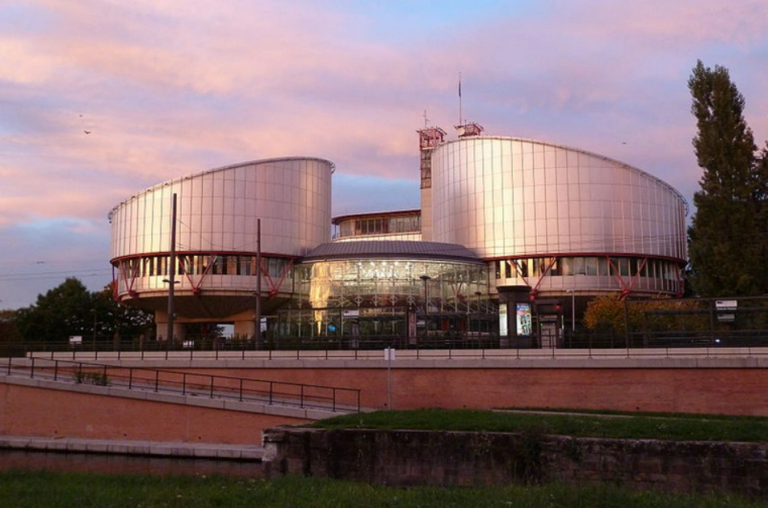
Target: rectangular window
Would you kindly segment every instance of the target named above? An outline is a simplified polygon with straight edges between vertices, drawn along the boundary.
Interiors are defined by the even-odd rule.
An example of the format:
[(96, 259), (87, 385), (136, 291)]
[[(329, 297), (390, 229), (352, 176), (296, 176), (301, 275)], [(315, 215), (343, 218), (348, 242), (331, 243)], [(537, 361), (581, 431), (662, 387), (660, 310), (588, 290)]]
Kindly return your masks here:
[(608, 262), (606, 258), (602, 257), (598, 258), (597, 257), (598, 267), (598, 275), (602, 276), (606, 276), (609, 275)]
[(271, 277), (278, 277), (282, 276), (284, 265), (284, 260), (280, 258), (268, 258), (268, 272)]
[(629, 276), (630, 270), (630, 265), (629, 261), (631, 261), (627, 258), (620, 258), (619, 261), (619, 269), (620, 275), (625, 277)]
[(586, 275), (593, 275), (591, 276), (597, 275), (597, 258), (593, 257), (589, 257), (584, 259), (585, 265), (585, 271)]
[(224, 273), (225, 265), (225, 256), (219, 256), (214, 257), (213, 271), (212, 269), (213, 274), (220, 275)]
[(165, 276), (168, 274), (167, 269), (168, 258), (166, 257), (158, 257), (157, 260), (157, 268), (156, 275), (159, 276)]
[(201, 273), (208, 271), (210, 264), (212, 260), (210, 256), (204, 255), (206, 256), (200, 256), (202, 259), (202, 263), (201, 267), (202, 269)]
[(259, 274), (259, 270), (257, 268), (257, 261), (256, 256), (251, 256), (249, 261), (250, 267), (250, 271), (251, 275), (255, 275), (254, 276)]
[(610, 264), (609, 262), (610, 271), (610, 275), (613, 276), (617, 276), (619, 272), (618, 273), (619, 267), (619, 259), (617, 258), (610, 258)]
[(239, 274), (242, 275), (251, 275), (251, 256), (239, 256), (239, 265), (240, 263)]

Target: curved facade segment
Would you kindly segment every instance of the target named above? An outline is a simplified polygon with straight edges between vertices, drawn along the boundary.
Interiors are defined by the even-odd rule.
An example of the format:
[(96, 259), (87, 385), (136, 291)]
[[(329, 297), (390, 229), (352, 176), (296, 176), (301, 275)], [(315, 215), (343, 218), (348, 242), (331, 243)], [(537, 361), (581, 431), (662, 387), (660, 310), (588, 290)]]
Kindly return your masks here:
[(220, 168), (158, 184), (126, 200), (109, 212), (112, 229), (112, 259), (139, 254), (168, 252), (170, 244), (171, 200), (173, 193), (178, 195), (177, 250), (256, 251), (256, 218), (262, 218), (262, 247), (264, 251), (297, 257), (329, 239), (329, 225), (331, 218), (331, 175), (334, 167), (330, 161), (311, 158), (285, 158), (250, 162)]
[(463, 244), (491, 263), (497, 287), (529, 287), (531, 294), (563, 295), (576, 291), (583, 295), (619, 291), (625, 294), (682, 293), (680, 270), (686, 259), (686, 202), (678, 192), (662, 181), (634, 167), (591, 153), (557, 145), (517, 138), (495, 137), (472, 137), (445, 143), (435, 148), (432, 158), (433, 241)]
[(686, 258), (685, 201), (679, 193), (662, 181), (634, 167), (588, 152), (551, 144), (517, 138), (480, 137), (461, 139), (440, 145), (434, 151), (432, 165), (433, 241), (458, 243), (473, 249), (483, 258), (493, 258), (570, 253), (658, 256), (682, 261)]
[[(181, 317), (203, 318), (224, 318), (253, 308), (253, 292), (257, 286), (257, 273), (262, 277), (262, 291), (269, 294), (272, 302), (280, 302), (275, 296), (292, 292), (292, 262), (317, 246), (330, 240), (332, 162), (315, 158), (282, 158), (257, 161), (228, 166), (158, 184), (128, 199), (113, 209), (109, 216), (112, 227), (112, 263), (115, 268), (116, 298), (160, 313), (166, 307), (170, 256), (173, 194), (177, 196), (176, 224), (177, 282), (177, 311)], [(255, 265), (258, 240), (257, 219), (261, 219), (261, 270)]]

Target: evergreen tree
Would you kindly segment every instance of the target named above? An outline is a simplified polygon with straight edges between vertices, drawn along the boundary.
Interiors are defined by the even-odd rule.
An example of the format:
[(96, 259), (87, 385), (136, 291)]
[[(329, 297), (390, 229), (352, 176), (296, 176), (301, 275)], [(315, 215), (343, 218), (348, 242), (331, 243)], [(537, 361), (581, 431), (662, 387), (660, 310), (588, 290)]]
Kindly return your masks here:
[(700, 190), (694, 194), (695, 213), (689, 232), (689, 249), (693, 289), (700, 296), (723, 296), (756, 295), (766, 292), (765, 228), (761, 223), (765, 201), (766, 180), (762, 159), (755, 154), (757, 150), (752, 132), (743, 116), (745, 101), (730, 77), (727, 69), (717, 65), (713, 71), (698, 61), (688, 82), (693, 99), (691, 111), (697, 119), (698, 135), (692, 140), (699, 166), (704, 170), (700, 183)]

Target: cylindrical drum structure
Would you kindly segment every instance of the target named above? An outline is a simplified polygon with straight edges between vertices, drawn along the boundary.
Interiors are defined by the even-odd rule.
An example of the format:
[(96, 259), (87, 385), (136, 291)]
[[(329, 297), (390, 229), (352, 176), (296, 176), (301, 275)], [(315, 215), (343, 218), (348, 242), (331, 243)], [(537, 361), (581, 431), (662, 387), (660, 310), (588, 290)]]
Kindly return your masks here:
[(686, 223), (687, 205), (681, 194), (664, 182), (632, 166), (589, 152), (537, 141), (505, 137), (469, 137), (438, 145), (432, 156), (433, 241), (462, 244), (495, 265), (496, 287), (529, 285), (533, 291), (578, 292), (621, 291), (627, 293), (679, 293), (682, 288), (680, 270), (686, 259)]
[[(261, 273), (261, 286), (267, 312), (292, 292), (292, 261), (315, 247), (330, 240), (332, 162), (323, 159), (297, 157), (255, 161), (223, 167), (158, 184), (128, 199), (114, 208), (109, 215), (112, 228), (112, 264), (115, 269), (115, 294), (119, 300), (162, 313), (168, 297), (173, 195), (177, 194), (176, 227), (176, 311), (180, 318), (188, 316), (198, 319), (224, 319), (253, 308), (258, 273)], [(261, 271), (256, 264), (258, 245), (257, 218), (261, 224)]]

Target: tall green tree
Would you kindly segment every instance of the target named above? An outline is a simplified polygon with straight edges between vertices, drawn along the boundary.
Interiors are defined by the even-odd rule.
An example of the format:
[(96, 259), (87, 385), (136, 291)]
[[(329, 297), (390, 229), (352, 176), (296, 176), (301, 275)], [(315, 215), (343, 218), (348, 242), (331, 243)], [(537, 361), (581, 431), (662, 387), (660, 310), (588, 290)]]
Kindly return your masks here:
[(134, 307), (127, 306), (118, 304), (113, 297), (113, 287), (114, 283), (110, 283), (101, 291), (92, 294), (92, 306), (95, 312), (94, 325), (97, 337), (101, 339), (136, 338), (142, 334), (149, 337), (154, 335), (154, 315)]
[(22, 346), (21, 336), (18, 330), (16, 323), (17, 313), (13, 310), (0, 310), (0, 356), (10, 356), (16, 354), (23, 354), (24, 350)]
[(25, 341), (32, 342), (67, 342), (69, 336), (87, 336), (93, 332), (93, 317), (90, 293), (80, 280), (73, 278), (67, 278), (62, 284), (50, 290), (44, 295), (38, 295), (35, 305), (17, 311), (17, 326)]
[(112, 297), (112, 284), (108, 285), (101, 291), (91, 293), (77, 278), (68, 278), (60, 285), (50, 290), (44, 295), (39, 295), (34, 305), (16, 311), (15, 324), (24, 341), (31, 342), (67, 343), (70, 336), (82, 336), (85, 343), (90, 344), (94, 339), (100, 342), (115, 340), (119, 338), (134, 338), (142, 334), (151, 335), (154, 324), (152, 314), (133, 308), (119, 305)]
[(695, 293), (701, 296), (722, 296), (755, 295), (766, 292), (766, 247), (764, 210), (766, 199), (766, 172), (761, 169), (764, 162), (758, 154), (753, 135), (743, 116), (745, 100), (731, 80), (727, 69), (720, 66), (710, 69), (698, 61), (688, 82), (693, 101), (691, 110), (697, 121), (698, 135), (692, 140), (698, 163), (703, 170), (699, 191), (695, 193), (693, 198), (696, 211), (689, 229), (689, 249), (691, 268), (691, 282)]

